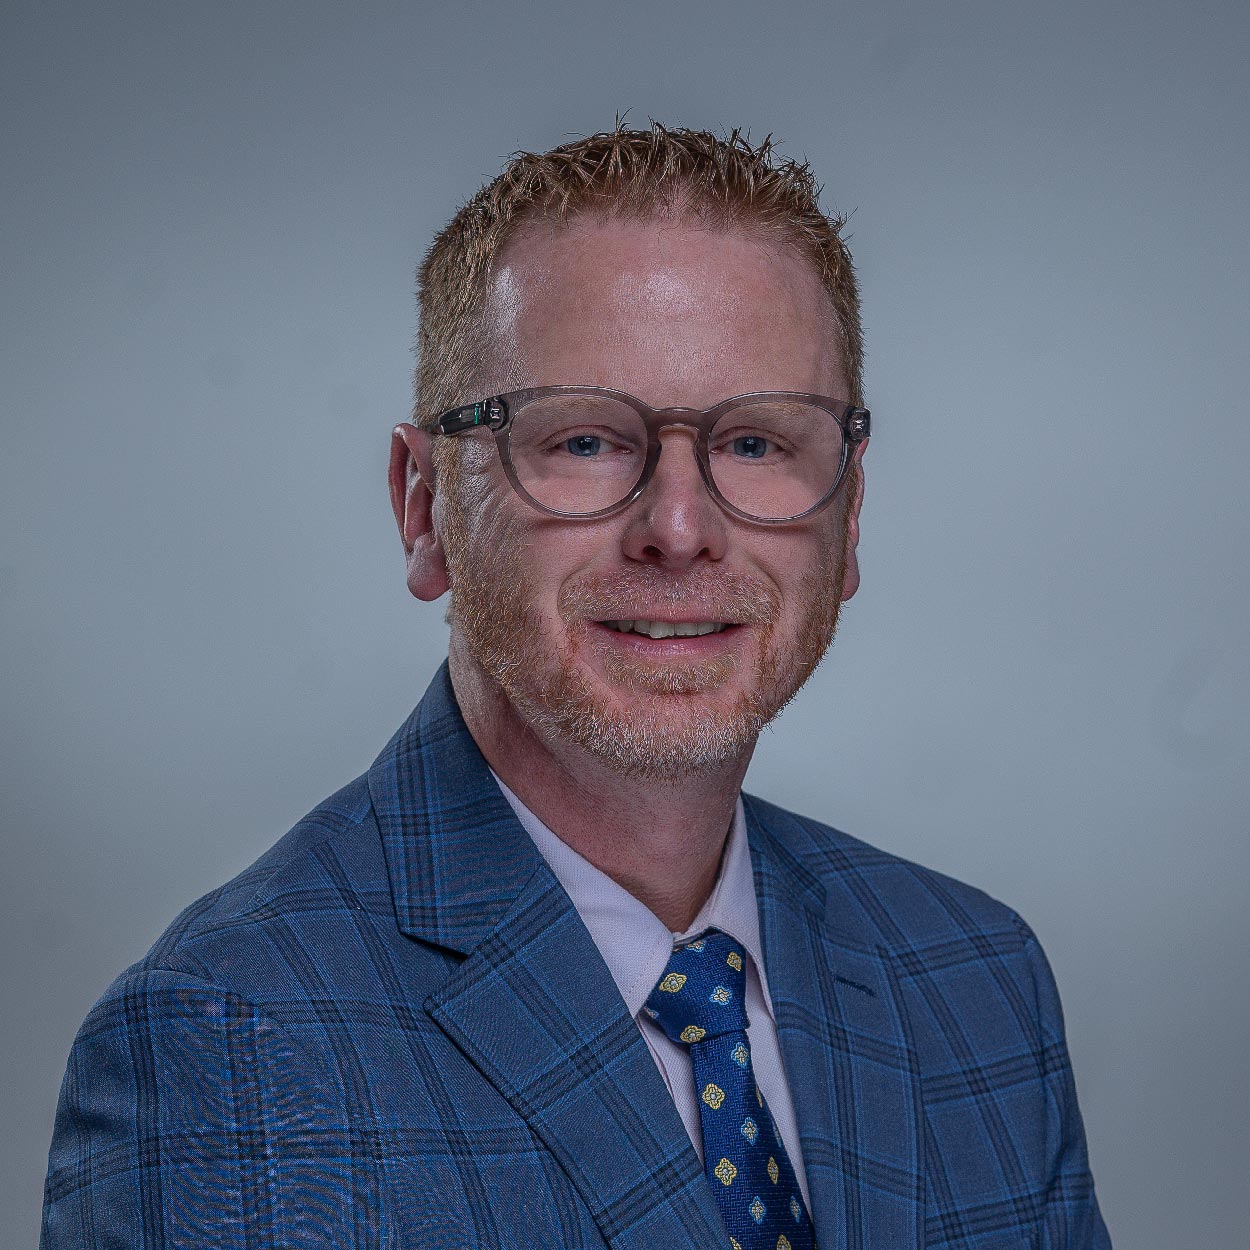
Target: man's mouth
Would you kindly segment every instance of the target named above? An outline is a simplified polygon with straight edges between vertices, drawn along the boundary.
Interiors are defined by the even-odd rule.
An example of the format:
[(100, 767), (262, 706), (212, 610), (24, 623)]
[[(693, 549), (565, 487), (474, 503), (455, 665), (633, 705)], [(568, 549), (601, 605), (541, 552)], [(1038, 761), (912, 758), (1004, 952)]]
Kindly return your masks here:
[(686, 621), (682, 622), (658, 621), (636, 619), (632, 620), (603, 620), (600, 624), (621, 633), (639, 633), (656, 640), (674, 637), (693, 637), (719, 633), (731, 627), (731, 623), (710, 621), (704, 622)]

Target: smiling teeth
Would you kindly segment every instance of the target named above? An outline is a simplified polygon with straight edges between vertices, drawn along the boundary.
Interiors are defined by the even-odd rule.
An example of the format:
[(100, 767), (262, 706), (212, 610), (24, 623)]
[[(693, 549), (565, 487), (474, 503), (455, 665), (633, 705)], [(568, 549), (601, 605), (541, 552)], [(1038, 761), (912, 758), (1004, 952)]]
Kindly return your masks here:
[(654, 639), (660, 639), (676, 636), (700, 636), (721, 632), (727, 627), (725, 623), (709, 622), (670, 622), (639, 620), (610, 620), (602, 623), (620, 632), (635, 632), (644, 634)]

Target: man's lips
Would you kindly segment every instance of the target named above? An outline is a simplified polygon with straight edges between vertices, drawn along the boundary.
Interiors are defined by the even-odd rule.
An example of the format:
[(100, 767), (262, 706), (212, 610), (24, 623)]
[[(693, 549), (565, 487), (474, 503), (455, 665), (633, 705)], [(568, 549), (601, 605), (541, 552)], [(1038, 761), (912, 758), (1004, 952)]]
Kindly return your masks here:
[[(640, 656), (663, 657), (670, 659), (708, 657), (737, 644), (743, 634), (744, 626), (738, 623), (698, 621), (683, 622), (631, 621), (587, 621), (593, 634), (602, 644)], [(621, 624), (632, 625), (645, 624), (652, 627), (646, 631), (620, 628)], [(703, 632), (693, 632), (696, 626), (705, 627), (710, 625), (716, 626)], [(692, 632), (676, 633), (678, 624)]]
[(605, 631), (620, 639), (674, 643), (674, 639), (725, 638), (750, 626), (768, 627), (782, 607), (772, 584), (758, 578), (720, 569), (695, 571), (679, 579), (644, 569), (629, 569), (606, 575), (584, 575), (563, 584), (557, 597), (556, 610), (567, 629), (589, 629), (595, 636)]
[(732, 626), (734, 622), (708, 617), (707, 618), (665, 619), (642, 618), (601, 620), (597, 623), (621, 633), (643, 635), (655, 640), (676, 637), (704, 636), (719, 633)]

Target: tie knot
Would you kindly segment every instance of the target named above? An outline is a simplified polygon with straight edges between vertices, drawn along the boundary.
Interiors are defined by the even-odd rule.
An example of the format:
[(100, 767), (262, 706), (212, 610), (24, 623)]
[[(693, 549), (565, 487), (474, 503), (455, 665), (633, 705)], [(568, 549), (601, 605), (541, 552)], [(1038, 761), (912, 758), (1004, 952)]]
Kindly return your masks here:
[(743, 946), (722, 932), (711, 930), (699, 939), (675, 949), (659, 982), (648, 998), (644, 1009), (672, 1040), (690, 1045), (731, 1032), (745, 1032), (747, 1025), (745, 1005), (745, 954)]

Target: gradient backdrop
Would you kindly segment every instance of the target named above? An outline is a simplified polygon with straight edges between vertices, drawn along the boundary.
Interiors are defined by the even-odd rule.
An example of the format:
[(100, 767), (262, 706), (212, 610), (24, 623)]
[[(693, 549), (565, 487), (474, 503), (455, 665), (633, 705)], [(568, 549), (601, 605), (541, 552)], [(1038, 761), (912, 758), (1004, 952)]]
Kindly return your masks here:
[(1250, 1004), (1247, 825), (1250, 724), (1247, 331), (1250, 10), (1242, 3), (578, 3), (533, 4), (3, 4), (0, 49), (3, 250), (0, 254), (0, 601), (2, 781), (0, 1241), (32, 1246), (58, 1084), (74, 1031), (90, 1004), (183, 905), (246, 865), (317, 801), (366, 767), (422, 691), (446, 647), (442, 610), (410, 600), (383, 485), (389, 428), (408, 406), (414, 267), (433, 232), (510, 154), (630, 119), (775, 134), (826, 181), (826, 206), (847, 212), (864, 293), (873, 438), (861, 554), (865, 580), (830, 659), (760, 747), (748, 784), (760, 793), (979, 885), (1018, 908), (1041, 934), (1062, 987), (1099, 1192), (1112, 1235), (1124, 1250), (1244, 1250), (1250, 1243)]

